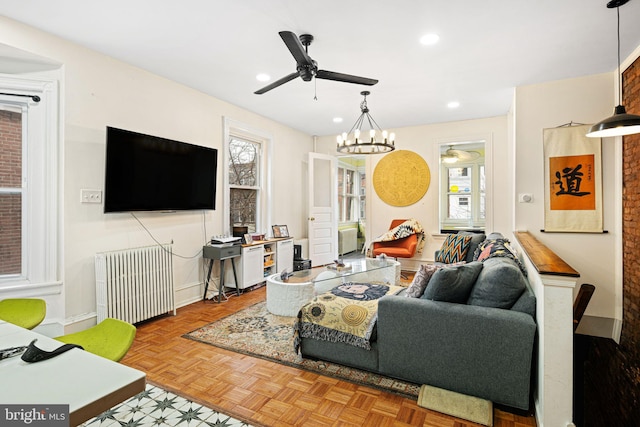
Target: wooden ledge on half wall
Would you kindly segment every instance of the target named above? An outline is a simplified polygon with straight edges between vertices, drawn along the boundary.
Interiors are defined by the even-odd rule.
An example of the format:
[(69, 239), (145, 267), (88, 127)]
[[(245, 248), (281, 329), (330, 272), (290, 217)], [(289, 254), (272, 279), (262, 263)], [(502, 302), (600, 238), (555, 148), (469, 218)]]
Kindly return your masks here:
[(527, 255), (539, 274), (543, 274), (572, 277), (580, 277), (579, 273), (569, 265), (550, 249), (538, 240), (528, 231), (515, 231), (514, 235)]

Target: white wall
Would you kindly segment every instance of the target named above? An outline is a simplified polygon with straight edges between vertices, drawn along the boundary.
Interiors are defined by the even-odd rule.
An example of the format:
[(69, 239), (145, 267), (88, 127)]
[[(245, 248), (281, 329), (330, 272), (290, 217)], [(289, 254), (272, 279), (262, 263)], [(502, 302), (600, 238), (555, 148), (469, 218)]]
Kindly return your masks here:
[[(415, 204), (405, 207), (397, 207), (388, 205), (377, 196), (371, 184), (367, 188), (367, 213), (366, 230), (368, 238), (375, 238), (388, 230), (391, 220), (397, 218), (416, 218), (430, 234), (439, 234), (438, 190), (439, 184), (439, 156), (438, 145), (448, 142), (463, 141), (480, 137), (487, 139), (487, 164), (488, 172), (493, 174), (487, 177), (488, 185), (493, 185), (487, 195), (487, 203), (493, 204), (492, 220), (487, 223), (487, 230), (507, 233), (513, 230), (512, 217), (513, 196), (512, 185), (513, 164), (509, 159), (509, 151), (507, 133), (507, 115), (482, 119), (401, 128), (388, 130), (396, 133), (396, 150), (408, 150), (419, 154), (428, 164), (431, 174), (431, 183), (424, 197)], [(336, 135), (320, 137), (315, 151), (336, 155)], [(367, 159), (367, 168), (368, 184), (372, 182), (371, 178), (376, 165), (383, 155), (369, 155)], [(440, 247), (440, 242), (434, 241), (422, 254), (415, 257), (426, 260), (433, 258), (433, 249)]]
[(614, 72), (516, 88), (515, 108), (516, 193), (533, 193), (533, 203), (517, 203), (515, 207), (516, 229), (529, 231), (581, 274), (576, 290), (582, 282), (596, 285), (596, 291), (587, 309), (585, 324), (591, 323), (591, 329), (583, 332), (612, 337), (614, 325), (613, 319), (621, 319), (621, 279), (617, 271), (622, 261), (616, 254), (621, 241), (620, 230), (621, 218), (616, 210), (622, 185), (621, 179), (616, 179), (616, 158), (620, 156), (613, 138), (602, 139), (604, 227), (608, 234), (552, 233), (541, 233), (544, 226), (543, 129), (555, 127), (572, 121), (587, 124), (595, 123), (612, 114), (614, 105)]
[[(245, 123), (272, 136), (274, 160), (272, 180), (272, 220), (279, 224), (288, 224), (291, 236), (306, 237), (306, 223), (300, 205), (294, 201), (303, 193), (303, 179), (291, 179), (292, 174), (301, 178), (306, 170), (306, 153), (312, 149), (312, 137), (227, 103), (134, 67), (7, 19), (0, 16), (0, 39), (3, 43), (62, 64), (63, 76), (62, 87), (64, 147), (63, 152), (61, 200), (63, 223), (61, 234), (64, 258), (60, 279), (64, 281), (64, 319), (47, 319), (65, 325), (68, 332), (95, 322), (95, 302), (94, 254), (98, 252), (150, 245), (154, 242), (130, 214), (102, 214), (102, 205), (80, 204), (80, 189), (104, 189), (105, 126), (111, 126), (222, 149), (222, 116)], [(199, 251), (208, 237), (225, 232), (222, 228), (223, 191), (219, 185), (216, 202), (219, 209), (205, 214), (206, 234), (203, 228), (203, 212), (161, 214), (157, 213), (138, 214), (140, 219), (160, 242), (174, 241), (174, 252), (190, 259), (174, 257), (174, 275), (179, 302), (185, 303), (201, 295), (203, 267)], [(219, 164), (218, 183), (222, 183), (222, 168)], [(278, 168), (279, 162), (288, 166)]]

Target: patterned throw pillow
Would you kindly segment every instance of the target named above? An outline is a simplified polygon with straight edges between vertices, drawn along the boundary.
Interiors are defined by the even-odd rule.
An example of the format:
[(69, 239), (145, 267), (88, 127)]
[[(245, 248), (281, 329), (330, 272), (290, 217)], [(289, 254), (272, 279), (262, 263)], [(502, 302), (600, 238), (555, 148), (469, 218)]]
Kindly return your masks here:
[(446, 239), (436, 257), (436, 262), (440, 262), (448, 264), (464, 261), (467, 253), (469, 249), (472, 237), (471, 235), (448, 234)]
[(443, 265), (421, 265), (419, 269), (416, 273), (411, 283), (407, 289), (405, 295), (407, 297), (418, 298), (422, 296), (430, 280), (433, 275)]

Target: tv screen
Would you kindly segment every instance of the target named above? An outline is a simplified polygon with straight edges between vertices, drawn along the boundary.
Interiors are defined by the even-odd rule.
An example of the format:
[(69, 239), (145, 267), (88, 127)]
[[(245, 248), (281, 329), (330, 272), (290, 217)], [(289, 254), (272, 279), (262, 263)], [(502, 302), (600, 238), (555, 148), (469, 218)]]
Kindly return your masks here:
[(217, 149), (190, 144), (115, 128), (107, 126), (104, 203), (104, 213), (140, 211), (209, 210), (215, 209), (217, 166)]

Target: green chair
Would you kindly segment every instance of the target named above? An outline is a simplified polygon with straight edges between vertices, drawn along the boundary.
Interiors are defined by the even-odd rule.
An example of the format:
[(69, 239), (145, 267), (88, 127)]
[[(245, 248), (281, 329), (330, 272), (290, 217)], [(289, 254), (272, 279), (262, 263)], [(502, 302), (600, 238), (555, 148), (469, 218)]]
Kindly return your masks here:
[(46, 305), (45, 300), (33, 298), (9, 298), (0, 301), (0, 319), (27, 329), (32, 329), (39, 325), (44, 320), (46, 313)]
[(80, 332), (64, 335), (54, 339), (66, 343), (79, 345), (89, 352), (117, 362), (121, 360), (126, 354), (131, 346), (135, 337), (136, 329), (132, 324), (113, 318), (108, 318), (94, 326)]

